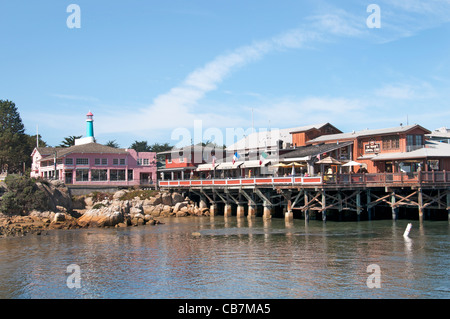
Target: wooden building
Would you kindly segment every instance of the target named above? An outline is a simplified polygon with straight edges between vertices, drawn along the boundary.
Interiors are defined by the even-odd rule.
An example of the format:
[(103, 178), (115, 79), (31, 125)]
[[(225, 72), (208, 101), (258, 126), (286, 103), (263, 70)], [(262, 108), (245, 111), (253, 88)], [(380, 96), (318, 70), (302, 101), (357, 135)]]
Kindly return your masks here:
[(308, 126), (290, 131), (291, 136), (292, 140), (292, 145), (295, 147), (293, 148), (305, 146), (309, 141), (321, 136), (325, 135), (338, 134), (343, 132), (341, 131), (329, 123), (322, 124), (309, 126)]
[[(402, 170), (406, 172), (415, 172), (422, 168), (426, 170), (431, 167), (421, 159), (414, 158), (414, 155), (420, 153), (415, 151), (426, 148), (426, 144), (425, 135), (431, 132), (427, 129), (417, 124), (415, 125), (401, 126), (392, 128), (355, 131), (347, 133), (324, 135), (311, 140), (306, 144), (315, 145), (348, 142), (353, 142), (352, 153), (352, 160), (356, 161), (364, 165), (369, 173), (398, 172)], [(442, 157), (446, 157), (444, 152)]]

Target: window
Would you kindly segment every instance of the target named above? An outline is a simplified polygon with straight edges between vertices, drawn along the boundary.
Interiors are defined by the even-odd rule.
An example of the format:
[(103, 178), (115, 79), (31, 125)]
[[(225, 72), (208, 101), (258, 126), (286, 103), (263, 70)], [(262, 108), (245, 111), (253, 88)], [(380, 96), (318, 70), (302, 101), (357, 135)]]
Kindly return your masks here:
[(142, 159), (137, 159), (137, 165), (141, 166), (143, 162)]
[(168, 154), (167, 157), (167, 161), (168, 163), (172, 163), (172, 158), (171, 154)]
[(120, 165), (125, 165), (125, 159), (120, 159)]
[(399, 138), (398, 136), (387, 136), (382, 139), (382, 146), (384, 150), (397, 149), (399, 149), (400, 145)]
[(421, 135), (415, 135), (415, 145), (423, 145), (423, 136)]
[(119, 164), (119, 160), (117, 159), (113, 159), (113, 165), (117, 166)]
[(95, 165), (98, 166), (101, 164), (101, 159), (97, 158), (96, 158), (94, 162)]
[(125, 181), (125, 170), (110, 170), (110, 181)]
[(85, 169), (81, 169), (83, 170), (76, 170), (76, 181), (79, 182), (87, 182), (89, 179), (89, 170)]
[(180, 163), (183, 163), (184, 161), (184, 153), (185, 152), (181, 151), (178, 153), (178, 158)]
[(143, 165), (149, 165), (149, 159), (143, 159)]
[(91, 173), (91, 180), (94, 181), (107, 181), (107, 170), (103, 169), (104, 170), (92, 170)]
[(103, 166), (109, 165), (108, 164), (108, 159), (106, 158), (102, 158), (101, 162)]
[(414, 145), (414, 135), (407, 135), (407, 145), (409, 146)]
[(68, 165), (73, 165), (73, 158), (66, 158), (65, 160), (65, 164)]
[(76, 165), (89, 165), (89, 160), (86, 158), (77, 158), (76, 161)]
[(132, 181), (133, 179), (133, 170), (128, 170), (128, 181)]

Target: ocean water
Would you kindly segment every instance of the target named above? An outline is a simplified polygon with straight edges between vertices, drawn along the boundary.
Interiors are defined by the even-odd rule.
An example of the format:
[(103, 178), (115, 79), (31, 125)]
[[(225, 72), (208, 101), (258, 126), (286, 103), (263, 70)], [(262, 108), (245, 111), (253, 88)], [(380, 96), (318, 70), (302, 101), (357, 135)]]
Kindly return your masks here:
[[(50, 231), (40, 236), (32, 235), (20, 238), (0, 238), (0, 299), (45, 298), (71, 299), (75, 298), (166, 299), (232, 298), (237, 299), (319, 299), (326, 298), (365, 299), (402, 298), (449, 299), (450, 295), (449, 221), (418, 221), (396, 220), (349, 222), (330, 222), (294, 220), (291, 224), (276, 218), (265, 222), (261, 217), (253, 219), (217, 216), (213, 218), (201, 217), (167, 218), (163, 225), (122, 228)], [(405, 239), (402, 234), (410, 221), (413, 225), (409, 237)]]

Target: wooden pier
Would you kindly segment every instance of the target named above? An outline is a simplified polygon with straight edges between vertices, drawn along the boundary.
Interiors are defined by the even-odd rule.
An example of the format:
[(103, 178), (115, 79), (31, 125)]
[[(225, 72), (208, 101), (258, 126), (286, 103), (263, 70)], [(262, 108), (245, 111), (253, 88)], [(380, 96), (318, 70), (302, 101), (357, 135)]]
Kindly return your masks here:
[(250, 218), (255, 217), (259, 213), (265, 218), (271, 218), (275, 210), (283, 212), (285, 219), (303, 218), (307, 222), (311, 218), (320, 219), (326, 222), (331, 214), (335, 219), (370, 220), (379, 217), (381, 210), (384, 217), (387, 211), (393, 220), (400, 218), (401, 210), (413, 211), (413, 217), (422, 220), (433, 212), (450, 220), (450, 172), (440, 171), (436, 172), (396, 173), (368, 174), (336, 174), (308, 177), (295, 176), (291, 177), (263, 177), (230, 179), (159, 181), (159, 187), (164, 190), (170, 190), (187, 193), (196, 196), (201, 207), (210, 207), (211, 214), (218, 214), (220, 209), (226, 217), (235, 215), (239, 218), (246, 216)]

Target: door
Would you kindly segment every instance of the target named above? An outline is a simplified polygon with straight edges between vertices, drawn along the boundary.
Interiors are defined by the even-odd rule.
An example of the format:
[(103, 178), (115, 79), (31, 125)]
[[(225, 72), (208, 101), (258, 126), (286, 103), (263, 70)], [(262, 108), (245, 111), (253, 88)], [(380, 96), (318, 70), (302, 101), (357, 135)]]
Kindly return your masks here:
[(65, 176), (65, 184), (72, 184), (73, 182), (73, 172), (71, 171), (66, 171)]

